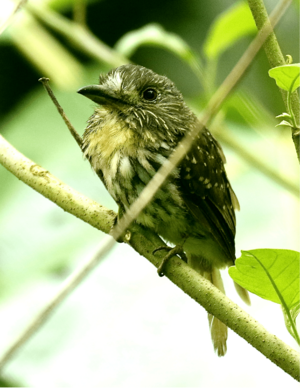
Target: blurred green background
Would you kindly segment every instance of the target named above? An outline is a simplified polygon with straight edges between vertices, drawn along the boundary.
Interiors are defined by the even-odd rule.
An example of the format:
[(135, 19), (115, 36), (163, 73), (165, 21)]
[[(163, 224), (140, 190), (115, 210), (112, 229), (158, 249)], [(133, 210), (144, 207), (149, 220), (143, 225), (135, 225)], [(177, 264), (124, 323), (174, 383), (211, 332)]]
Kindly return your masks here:
[[(9, 28), (0, 36), (0, 100), (1, 134), (25, 155), (77, 190), (107, 207), (116, 210), (116, 206), (86, 162), (38, 80), (42, 76), (48, 76), (56, 95), (77, 131), (82, 133), (87, 119), (93, 111), (93, 104), (75, 93), (78, 88), (97, 81), (99, 73), (121, 64), (128, 55), (132, 61), (166, 75), (174, 81), (196, 113), (200, 113), (216, 88), (227, 75), (253, 38), (255, 29), (243, 2), (228, 0), (121, 1), (117, 0), (87, 1), (58, 0), (46, 1), (28, 0), (27, 9), (18, 12)], [(118, 244), (89, 278), (72, 295), (41, 330), (8, 365), (2, 376), (14, 386), (50, 386), (68, 387), (85, 385), (101, 387), (260, 387), (273, 384), (294, 386), (290, 378), (232, 332), (229, 336), (228, 353), (223, 360), (216, 357), (210, 342), (206, 312), (164, 278), (159, 278), (154, 267), (124, 244)], [(227, 170), (241, 205), (241, 211), (237, 215), (237, 256), (240, 249), (279, 248), (299, 250), (299, 202), (297, 196), (299, 177), (297, 160), (289, 129), (275, 126), (278, 122), (274, 117), (286, 110), (274, 80), (268, 77), (268, 62), (262, 51), (257, 57), (240, 84), (211, 125), (212, 130), (224, 148), (227, 159)], [(0, 166), (0, 286), (1, 353), (50, 297), (78, 263), (96, 250), (103, 236), (100, 232), (60, 209), (25, 185)], [(299, 1), (294, 1), (275, 30), (283, 52), (299, 63)], [(295, 348), (296, 344), (286, 331), (280, 307), (253, 296), (252, 308), (244, 307), (269, 330)], [(0, 23), (8, 17), (15, 5), (10, 0), (2, 0), (0, 6)], [(224, 274), (227, 294), (240, 305), (228, 275)], [(285, 186), (268, 177), (260, 166), (273, 169)], [(247, 152), (259, 161), (258, 169), (244, 159)], [(271, 11), (277, 2), (265, 1), (267, 9)], [(85, 23), (93, 34), (84, 29)]]

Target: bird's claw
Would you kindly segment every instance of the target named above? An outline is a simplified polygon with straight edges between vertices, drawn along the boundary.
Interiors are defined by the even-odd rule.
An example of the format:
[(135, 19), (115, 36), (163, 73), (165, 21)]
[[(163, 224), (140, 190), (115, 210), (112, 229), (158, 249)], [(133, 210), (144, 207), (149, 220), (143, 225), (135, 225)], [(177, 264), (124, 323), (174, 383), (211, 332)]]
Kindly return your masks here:
[(165, 246), (159, 247), (154, 250), (153, 253), (154, 254), (159, 251), (162, 250), (164, 250), (169, 251), (163, 259), (157, 270), (158, 274), (160, 277), (164, 276), (164, 268), (168, 260), (172, 257), (178, 255), (183, 261), (187, 262), (187, 258), (183, 250), (182, 246), (176, 245), (178, 246), (173, 247), (173, 248)]

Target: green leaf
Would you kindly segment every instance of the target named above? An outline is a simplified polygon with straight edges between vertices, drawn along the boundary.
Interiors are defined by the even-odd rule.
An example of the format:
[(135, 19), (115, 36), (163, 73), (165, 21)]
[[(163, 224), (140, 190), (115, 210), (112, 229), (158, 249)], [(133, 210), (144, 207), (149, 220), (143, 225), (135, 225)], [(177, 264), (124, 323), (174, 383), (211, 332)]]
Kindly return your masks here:
[(249, 8), (246, 2), (242, 1), (235, 4), (217, 17), (213, 23), (208, 35), (204, 44), (204, 54), (210, 59), (215, 59), (220, 56), (223, 52), (235, 43), (241, 38), (247, 35), (255, 33), (257, 30)]
[(283, 307), (282, 309), (284, 316), (285, 324), (289, 332), (297, 341), (299, 344), (299, 342), (295, 336), (294, 333), (294, 331), (296, 327), (296, 319), (300, 311), (300, 305), (298, 304), (288, 310), (290, 313), (289, 315), (286, 310)]
[(277, 86), (284, 90), (292, 92), (296, 90), (300, 85), (300, 63), (296, 63), (298, 64), (292, 64), (280, 66), (270, 69), (268, 73), (270, 77), (275, 79)]
[(283, 113), (275, 117), (278, 118), (286, 118), (291, 119), (292, 118), (291, 115), (285, 112), (283, 112)]
[(139, 47), (144, 45), (160, 47), (169, 51), (184, 61), (188, 63), (197, 76), (201, 79), (203, 78), (201, 67), (200, 60), (186, 42), (178, 35), (164, 30), (159, 24), (151, 23), (139, 29), (127, 33), (120, 38), (115, 45), (114, 49), (125, 57), (130, 58)]
[(250, 291), (263, 298), (277, 303), (281, 303), (281, 297), (284, 299), (288, 306), (292, 307), (295, 303), (300, 301), (299, 292), (299, 275), (300, 253), (292, 250), (276, 249), (255, 249), (248, 251), (242, 251), (242, 256), (236, 260), (235, 266), (229, 268), (229, 274), (236, 282)]
[(286, 325), (289, 331), (300, 345), (299, 335), (296, 330), (295, 320), (300, 308), (300, 294), (299, 279), (300, 255), (297, 251), (278, 249), (256, 249), (249, 251), (242, 251), (242, 256), (236, 260), (235, 266), (229, 268), (229, 273), (233, 280), (251, 292), (263, 298), (282, 305), (284, 311), (285, 319), (288, 324)]
[(115, 49), (120, 53), (127, 57), (131, 57), (138, 48), (142, 45), (152, 45), (161, 47), (166, 48), (181, 57), (189, 56), (191, 50), (185, 41), (179, 36), (173, 33), (166, 32), (159, 24), (152, 23), (154, 24), (149, 24), (141, 28), (127, 33), (120, 38), (115, 45)]
[(292, 124), (289, 122), (285, 120), (283, 120), (278, 124), (277, 123), (276, 127), (281, 126), (288, 126), (292, 128), (293, 128), (293, 124)]

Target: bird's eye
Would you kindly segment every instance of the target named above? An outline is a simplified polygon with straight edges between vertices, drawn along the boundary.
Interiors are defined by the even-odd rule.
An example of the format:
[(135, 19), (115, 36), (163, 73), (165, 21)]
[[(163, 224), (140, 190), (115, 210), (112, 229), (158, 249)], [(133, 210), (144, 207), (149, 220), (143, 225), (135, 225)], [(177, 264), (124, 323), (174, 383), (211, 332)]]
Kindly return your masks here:
[(150, 88), (146, 89), (143, 93), (143, 98), (148, 101), (154, 101), (157, 97), (157, 91), (155, 89)]

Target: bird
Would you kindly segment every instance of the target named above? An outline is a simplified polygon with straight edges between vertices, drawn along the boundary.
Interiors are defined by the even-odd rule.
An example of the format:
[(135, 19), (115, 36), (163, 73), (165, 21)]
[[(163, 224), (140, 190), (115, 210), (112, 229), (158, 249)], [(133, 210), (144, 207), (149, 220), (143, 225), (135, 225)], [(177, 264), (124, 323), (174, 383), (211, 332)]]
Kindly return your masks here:
[[(82, 151), (110, 194), (118, 205), (120, 217), (128, 210), (161, 166), (165, 163), (184, 136), (198, 124), (199, 120), (185, 102), (181, 93), (170, 79), (140, 65), (125, 64), (100, 75), (98, 84), (83, 87), (77, 92), (96, 103), (95, 111), (88, 120), (82, 139)], [(228, 179), (224, 166), (226, 161), (221, 146), (208, 129), (203, 128), (185, 157), (172, 172), (151, 201), (136, 219), (135, 222), (155, 232), (165, 241), (181, 249), (188, 265), (225, 293), (220, 270), (233, 265), (235, 261), (235, 245), (236, 223), (235, 210), (239, 210), (239, 202)], [(224, 356), (227, 349), (227, 326), (209, 313), (209, 325), (214, 349), (218, 356)], [(246, 290), (235, 284), (238, 293), (245, 303), (250, 304), (249, 296)]]

